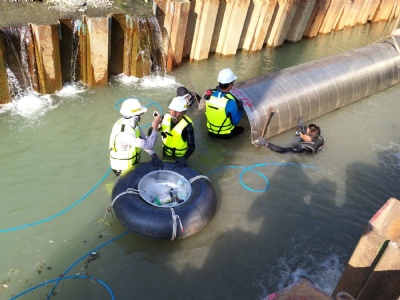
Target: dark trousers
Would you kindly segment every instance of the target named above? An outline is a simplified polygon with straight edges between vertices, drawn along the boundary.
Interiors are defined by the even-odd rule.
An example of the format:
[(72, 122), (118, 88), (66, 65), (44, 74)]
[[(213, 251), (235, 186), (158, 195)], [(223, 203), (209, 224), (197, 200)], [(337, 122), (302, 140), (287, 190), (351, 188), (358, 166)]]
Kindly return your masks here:
[(242, 126), (236, 126), (231, 132), (230, 134), (217, 134), (209, 132), (208, 131), (209, 136), (214, 137), (221, 139), (229, 139), (233, 137), (242, 133), (243, 133), (244, 129)]

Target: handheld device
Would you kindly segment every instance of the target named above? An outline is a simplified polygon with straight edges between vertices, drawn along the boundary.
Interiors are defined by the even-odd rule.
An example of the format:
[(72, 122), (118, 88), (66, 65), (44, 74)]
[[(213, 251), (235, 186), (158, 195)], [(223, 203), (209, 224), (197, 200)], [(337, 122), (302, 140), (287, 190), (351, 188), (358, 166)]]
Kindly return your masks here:
[(301, 131), (302, 134), (306, 134), (307, 132), (307, 126), (303, 125), (299, 127), (298, 128), (296, 131), (295, 134), (297, 136), (299, 136)]
[(156, 117), (160, 114), (156, 111), (153, 112), (153, 117)]

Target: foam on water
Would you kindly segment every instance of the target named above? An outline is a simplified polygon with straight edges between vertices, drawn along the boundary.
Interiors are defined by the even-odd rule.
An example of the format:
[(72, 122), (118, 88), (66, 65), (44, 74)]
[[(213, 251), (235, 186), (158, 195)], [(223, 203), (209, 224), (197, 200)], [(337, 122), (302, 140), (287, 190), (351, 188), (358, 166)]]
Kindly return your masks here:
[(41, 95), (31, 92), (19, 99), (13, 101), (9, 103), (2, 105), (1, 108), (0, 113), (4, 113), (8, 112), (14, 115), (18, 115), (27, 118), (37, 118), (43, 116), (46, 112), (55, 108), (56, 106), (51, 96), (49, 95)]
[(383, 166), (385, 170), (390, 170), (390, 171), (393, 176), (399, 173), (400, 169), (400, 144), (398, 144), (394, 142), (389, 142), (385, 145), (376, 145), (372, 148), (374, 148), (374, 155), (376, 160)]
[(331, 295), (335, 286), (331, 283), (339, 282), (338, 281), (344, 269), (344, 265), (340, 261), (338, 254), (332, 254), (327, 257), (318, 258), (310, 254), (295, 254), (291, 253), (289, 258), (286, 255), (279, 260), (278, 267), (279, 271), (275, 275), (277, 276), (269, 276), (267, 281), (275, 281), (273, 282), (268, 282), (273, 286), (277, 286), (277, 290), (283, 289), (297, 282), (302, 278), (307, 279), (312, 284), (327, 294)]
[(77, 95), (88, 92), (88, 88), (87, 88), (80, 82), (72, 84), (70, 83), (66, 83), (61, 91), (57, 91), (56, 94), (57, 96), (64, 97), (70, 97), (76, 95)]
[[(27, 119), (36, 119), (41, 117), (49, 111), (54, 109), (58, 107), (60, 102), (55, 98), (58, 98), (53, 95), (41, 95), (31, 90), (27, 90), (24, 94), (20, 94), (19, 96), (14, 98), (10, 103), (4, 104), (0, 106), (0, 114), (5, 113), (9, 113), (13, 116), (19, 116), (23, 117)], [(56, 92), (55, 95), (59, 97), (69, 97), (70, 100), (74, 95), (78, 95), (88, 91), (88, 89), (81, 84), (71, 84), (67, 83), (62, 90)]]
[(112, 75), (111, 80), (124, 85), (134, 85), (142, 88), (149, 89), (159, 87), (169, 87), (175, 85), (177, 85), (176, 79), (174, 77), (170, 76), (162, 76), (158, 75), (144, 76), (143, 78), (139, 78), (131, 76), (127, 76), (123, 74), (118, 74), (120, 75), (113, 76)]

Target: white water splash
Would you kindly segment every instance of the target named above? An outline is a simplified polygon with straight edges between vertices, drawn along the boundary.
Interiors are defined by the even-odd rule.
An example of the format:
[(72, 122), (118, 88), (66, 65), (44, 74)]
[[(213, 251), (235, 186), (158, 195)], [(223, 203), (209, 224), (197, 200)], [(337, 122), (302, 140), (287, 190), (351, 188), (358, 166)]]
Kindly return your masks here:
[(120, 74), (112, 76), (111, 76), (110, 80), (125, 85), (133, 85), (141, 82), (143, 80), (140, 78), (135, 77), (131, 76), (128, 76), (124, 74)]
[(142, 78), (139, 78), (131, 76), (127, 76), (123, 74), (119, 74), (111, 77), (111, 81), (112, 80), (124, 85), (136, 86), (140, 88), (149, 89), (155, 88), (159, 87), (159, 88), (175, 86), (177, 85), (176, 79), (171, 76), (164, 76), (156, 75), (146, 76)]
[(37, 119), (41, 117), (47, 113), (47, 112), (56, 108), (60, 105), (61, 101), (56, 100), (57, 96), (60, 98), (67, 97), (72, 100), (74, 96), (78, 96), (83, 93), (85, 93), (89, 90), (82, 84), (78, 83), (71, 84), (67, 83), (61, 91), (57, 91), (55, 95), (41, 95), (31, 90), (29, 91), (24, 91), (24, 93), (20, 94), (18, 98), (13, 99), (10, 103), (4, 104), (0, 106), (0, 114), (4, 113), (8, 113), (14, 116), (20, 116), (26, 118), (33, 119)]
[(71, 97), (84, 93), (88, 92), (90, 90), (81, 82), (74, 82), (73, 84), (69, 83), (67, 83), (64, 85), (62, 90), (56, 92), (56, 95), (62, 97)]
[(50, 95), (40, 95), (33, 92), (29, 92), (28, 94), (19, 99), (13, 100), (12, 102), (5, 104), (1, 106), (0, 113), (10, 112), (13, 115), (18, 115), (27, 118), (37, 118), (42, 116), (48, 111), (53, 109), (58, 106), (55, 105), (53, 100)]
[(340, 260), (338, 255), (332, 254), (324, 258), (317, 258), (312, 255), (300, 255), (295, 254), (291, 257), (285, 256), (280, 259), (277, 266), (272, 267), (268, 267), (269, 272), (265, 275), (269, 286), (274, 286), (277, 288), (271, 292), (264, 289), (265, 294), (269, 294), (273, 292), (281, 290), (297, 282), (302, 278), (306, 279), (314, 286), (328, 295), (332, 293), (344, 269), (344, 267)]

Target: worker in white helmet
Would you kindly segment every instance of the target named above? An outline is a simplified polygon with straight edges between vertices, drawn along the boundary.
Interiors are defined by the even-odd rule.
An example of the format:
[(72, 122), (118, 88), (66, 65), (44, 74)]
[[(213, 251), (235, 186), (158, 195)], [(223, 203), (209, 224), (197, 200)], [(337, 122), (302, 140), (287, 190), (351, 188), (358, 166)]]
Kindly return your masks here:
[(155, 117), (152, 123), (153, 132), (147, 137), (139, 126), (140, 118), (147, 110), (147, 108), (141, 105), (138, 99), (131, 98), (124, 101), (121, 106), (120, 112), (123, 116), (113, 126), (109, 142), (111, 168), (118, 177), (122, 172), (140, 162), (141, 148), (151, 156), (153, 165), (158, 169), (162, 168), (163, 164), (153, 149), (158, 137), (157, 129), (161, 122), (161, 116), (159, 115)]
[(163, 157), (167, 157), (174, 158), (179, 167), (186, 167), (187, 163), (187, 159), (191, 156), (195, 149), (194, 128), (193, 122), (189, 117), (185, 115), (188, 108), (188, 104), (185, 98), (181, 96), (174, 97), (168, 107), (170, 111), (163, 118), (161, 126), (161, 136), (163, 144)]
[(207, 90), (203, 97), (206, 99), (205, 112), (207, 120), (208, 135), (224, 139), (230, 138), (243, 132), (244, 128), (237, 125), (241, 119), (243, 112), (243, 103), (232, 94), (230, 92), (237, 77), (229, 68), (219, 71), (218, 80), (219, 84), (215, 89)]

